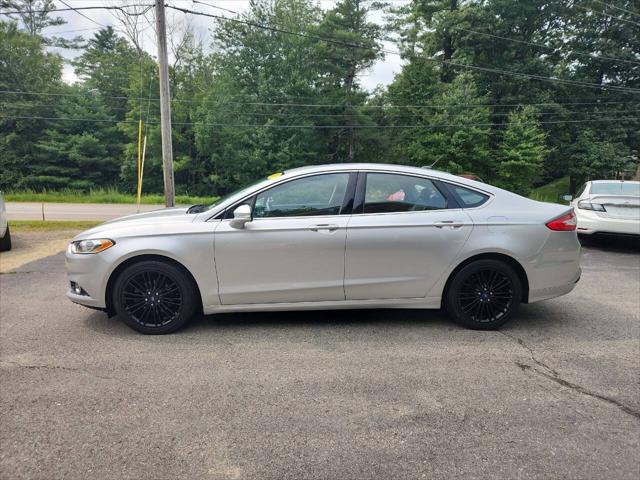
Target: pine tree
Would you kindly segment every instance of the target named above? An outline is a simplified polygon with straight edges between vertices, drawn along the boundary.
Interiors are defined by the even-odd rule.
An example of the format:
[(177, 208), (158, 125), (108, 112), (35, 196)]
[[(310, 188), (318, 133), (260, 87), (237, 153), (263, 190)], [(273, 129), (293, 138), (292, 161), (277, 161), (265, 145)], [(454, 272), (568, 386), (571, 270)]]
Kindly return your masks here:
[(546, 143), (546, 136), (536, 118), (536, 113), (533, 107), (525, 107), (510, 114), (508, 118), (508, 124), (503, 134), (496, 153), (498, 161), (497, 170), (499, 182), (501, 186), (520, 194), (527, 195), (533, 187), (534, 181), (540, 177), (545, 158), (549, 153)]

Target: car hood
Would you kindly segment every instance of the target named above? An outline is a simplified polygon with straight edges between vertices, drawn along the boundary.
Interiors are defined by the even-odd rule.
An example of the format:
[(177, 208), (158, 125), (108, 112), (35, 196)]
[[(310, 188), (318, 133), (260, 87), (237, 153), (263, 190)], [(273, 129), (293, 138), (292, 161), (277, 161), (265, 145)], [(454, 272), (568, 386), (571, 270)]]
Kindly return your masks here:
[(108, 237), (112, 234), (116, 232), (120, 234), (126, 233), (127, 229), (138, 229), (144, 227), (163, 224), (192, 223), (197, 216), (186, 213), (189, 207), (173, 207), (116, 218), (105, 222), (95, 227), (85, 231), (76, 236), (73, 240), (102, 236)]

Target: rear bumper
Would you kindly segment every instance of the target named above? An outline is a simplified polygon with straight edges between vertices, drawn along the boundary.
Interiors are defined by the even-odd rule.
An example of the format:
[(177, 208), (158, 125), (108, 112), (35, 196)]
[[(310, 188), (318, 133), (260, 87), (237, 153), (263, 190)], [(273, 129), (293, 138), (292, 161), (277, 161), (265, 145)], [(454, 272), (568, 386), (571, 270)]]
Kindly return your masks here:
[(636, 219), (632, 218), (628, 219), (612, 218), (600, 215), (597, 212), (587, 211), (580, 209), (576, 209), (577, 219), (577, 233), (583, 235), (591, 235), (597, 233), (605, 233), (627, 235), (640, 235), (640, 218)]
[(570, 293), (575, 287), (579, 281), (581, 276), (581, 269), (579, 268), (574, 280), (568, 283), (541, 288), (529, 291), (529, 303), (558, 297)]
[(581, 246), (574, 231), (566, 232), (550, 232), (546, 241), (538, 253), (530, 258), (523, 264), (529, 280), (529, 291), (528, 302), (530, 303), (557, 297), (571, 292), (575, 287), (581, 276), (580, 259)]

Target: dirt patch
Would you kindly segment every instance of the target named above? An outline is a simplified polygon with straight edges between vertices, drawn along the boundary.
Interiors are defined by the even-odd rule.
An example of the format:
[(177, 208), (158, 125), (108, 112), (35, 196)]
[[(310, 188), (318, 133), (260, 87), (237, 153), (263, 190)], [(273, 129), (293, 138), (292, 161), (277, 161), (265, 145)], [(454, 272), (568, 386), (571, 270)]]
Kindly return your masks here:
[(0, 253), (0, 273), (6, 273), (14, 271), (21, 266), (28, 263), (41, 258), (52, 255), (65, 250), (71, 238), (79, 232), (75, 230), (30, 231), (16, 231), (12, 230), (12, 250), (7, 252)]

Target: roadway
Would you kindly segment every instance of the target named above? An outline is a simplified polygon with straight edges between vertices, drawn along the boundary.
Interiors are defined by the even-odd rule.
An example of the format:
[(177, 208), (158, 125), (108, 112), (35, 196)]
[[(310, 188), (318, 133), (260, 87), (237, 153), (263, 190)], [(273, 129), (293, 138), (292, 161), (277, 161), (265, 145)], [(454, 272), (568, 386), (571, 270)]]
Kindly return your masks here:
[[(134, 214), (138, 212), (136, 204), (108, 204), (78, 203), (52, 203), (30, 202), (7, 202), (6, 205), (8, 220), (43, 220), (43, 211), (44, 213), (44, 219), (48, 221), (79, 221), (90, 220), (103, 221), (127, 215)], [(164, 208), (164, 205), (141, 205), (140, 212), (155, 210), (160, 208)]]
[(521, 479), (637, 479), (640, 468), (639, 446), (640, 400), (638, 393), (640, 298), (640, 254), (607, 246), (587, 246), (583, 251), (583, 277), (573, 292), (565, 297), (523, 307), (515, 319), (498, 332), (468, 331), (453, 324), (439, 311), (381, 310), (231, 314), (202, 317), (178, 333), (166, 336), (141, 336), (117, 319), (70, 303), (64, 296), (67, 285), (62, 254), (31, 262), (10, 275), (0, 275), (0, 415), (0, 478), (273, 479), (448, 479), (452, 478)]

